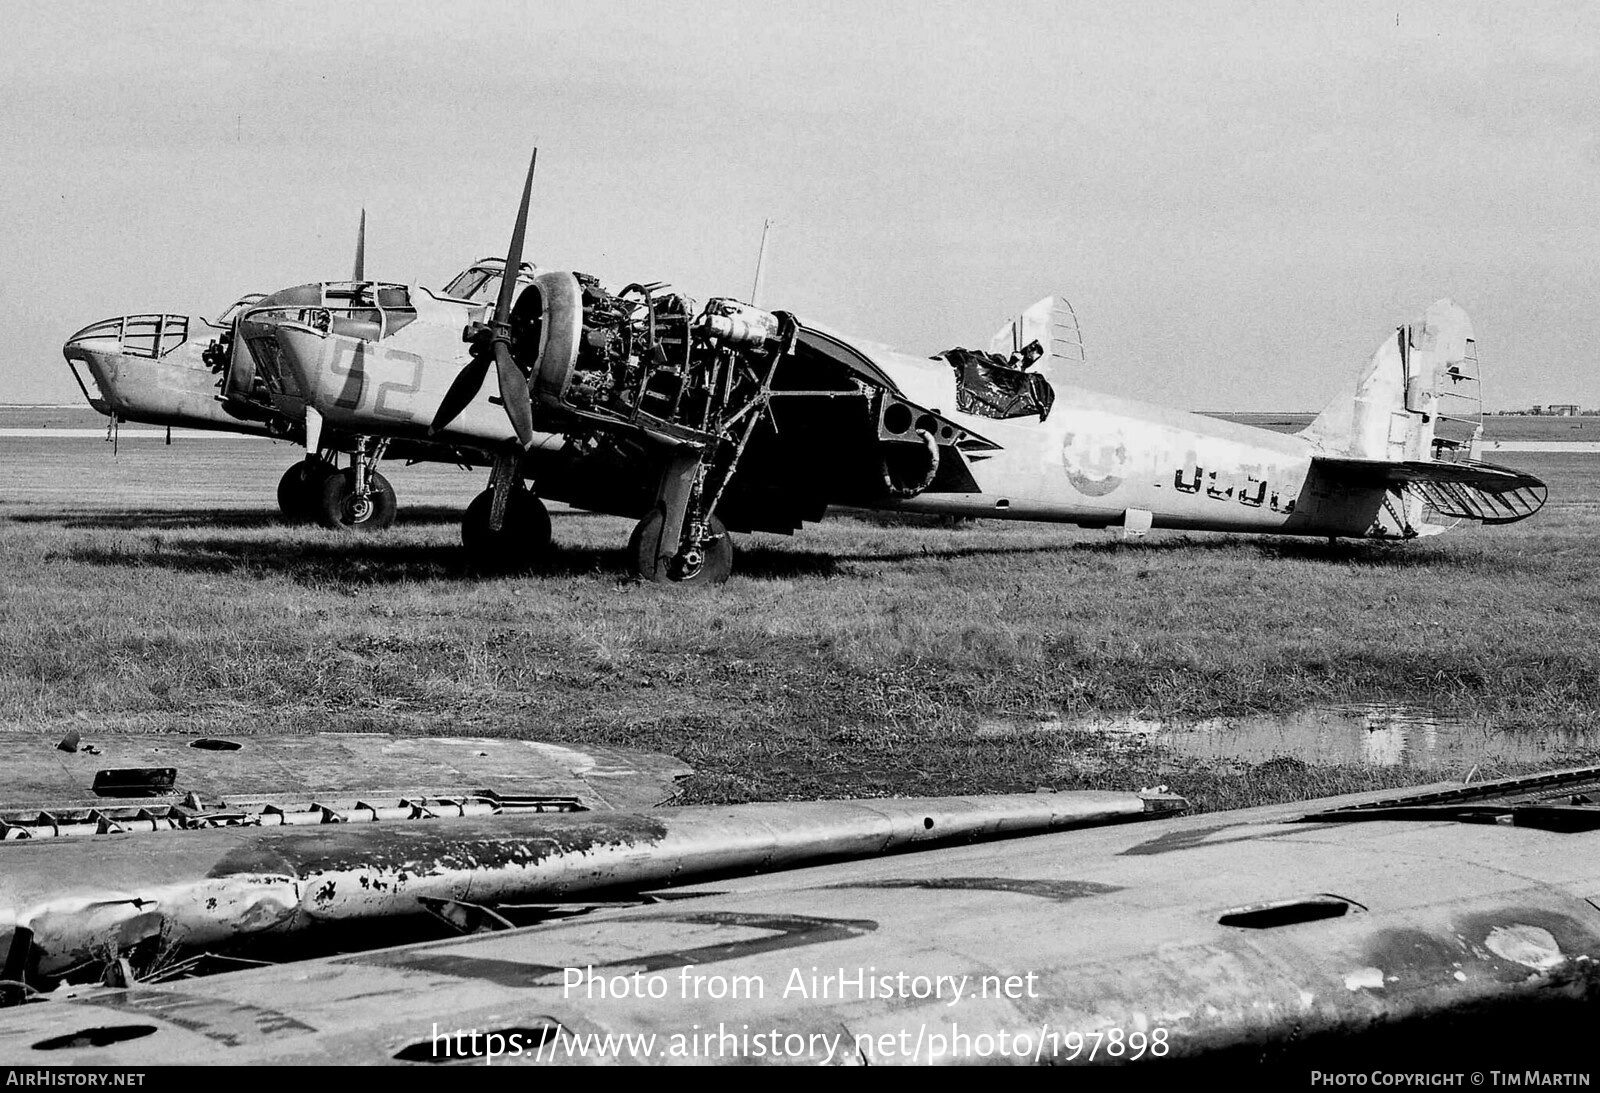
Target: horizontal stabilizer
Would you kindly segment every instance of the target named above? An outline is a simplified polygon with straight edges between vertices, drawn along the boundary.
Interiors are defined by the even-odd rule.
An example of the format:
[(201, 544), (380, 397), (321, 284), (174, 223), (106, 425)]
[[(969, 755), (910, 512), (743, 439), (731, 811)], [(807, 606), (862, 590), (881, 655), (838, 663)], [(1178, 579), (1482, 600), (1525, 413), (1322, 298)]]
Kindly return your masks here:
[(1547, 497), (1547, 484), (1533, 475), (1502, 466), (1463, 459), (1449, 462), (1424, 460), (1396, 461), (1316, 456), (1313, 460), (1313, 470), (1330, 478), (1366, 485), (1385, 485), (1406, 490), (1419, 498), (1438, 515), (1490, 524), (1512, 523), (1532, 515), (1542, 507)]

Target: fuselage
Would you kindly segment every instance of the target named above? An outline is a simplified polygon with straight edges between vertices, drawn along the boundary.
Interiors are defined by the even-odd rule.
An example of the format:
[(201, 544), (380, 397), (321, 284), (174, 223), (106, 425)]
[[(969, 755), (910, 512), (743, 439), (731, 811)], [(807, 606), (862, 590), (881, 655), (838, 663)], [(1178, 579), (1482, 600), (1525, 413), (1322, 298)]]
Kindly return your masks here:
[[(262, 360), (246, 340), (233, 337), (237, 317), (263, 304), (340, 305), (350, 312), (364, 289), (377, 305), (403, 302), (409, 291), (403, 286), (371, 282), (334, 282), (301, 286), (268, 296), (253, 293), (236, 302), (214, 322), (197, 316), (166, 313), (122, 316), (93, 323), (69, 337), (62, 351), (89, 404), (99, 412), (123, 421), (187, 428), (220, 430), (303, 442), (306, 399), (292, 370), (281, 368), (275, 353)], [(481, 301), (494, 299), (504, 273), (503, 261), (483, 258), (452, 278), (445, 289), (462, 297), (455, 306), (482, 311)], [(533, 267), (523, 264), (523, 276), (531, 276)], [(430, 351), (442, 351), (429, 340)]]
[(927, 513), (1070, 522), (1091, 526), (1138, 525), (1140, 512), (1149, 514), (1149, 526), (1174, 529), (1352, 536), (1366, 534), (1383, 504), (1386, 490), (1331, 482), (1313, 472), (1314, 445), (1304, 437), (1265, 430), (1094, 391), (1062, 382), (1060, 369), (1045, 371), (1057, 395), (1049, 415), (994, 419), (956, 410), (956, 374), (943, 359), (925, 359), (860, 342), (854, 343), (898, 383), (905, 395), (1001, 446), (1001, 450), (967, 457), (979, 493), (953, 494), (925, 493), (884, 506)]
[[(1384, 504), (1385, 490), (1324, 480), (1313, 471), (1314, 444), (1306, 439), (1068, 386), (1057, 372), (1046, 372), (1057, 394), (1049, 416), (995, 419), (958, 410), (955, 372), (945, 360), (915, 357), (854, 339), (848, 341), (892, 379), (906, 398), (997, 444), (998, 449), (964, 454), (978, 492), (923, 492), (911, 498), (882, 498), (880, 507), (918, 512), (1114, 526), (1346, 536), (1366, 535)], [(425, 438), (444, 395), (471, 357), (462, 329), (487, 317), (486, 306), (413, 289), (403, 324), (381, 315), (376, 325), (390, 332), (376, 339), (344, 333), (325, 314), (244, 316), (246, 340), (271, 341), (297, 392), (331, 427), (398, 437)], [(515, 437), (491, 381), (436, 439), (492, 452), (513, 443)], [(537, 435), (524, 467), (550, 495), (560, 497), (565, 438), (552, 426)]]
[(487, 387), (450, 427), (434, 437), (429, 433), (434, 414), (457, 373), (471, 358), (461, 335), (465, 327), (486, 317), (489, 304), (439, 295), (425, 288), (412, 288), (403, 298), (358, 309), (329, 304), (282, 302), (270, 297), (240, 318), (239, 333), (278, 404), (309, 407), (320, 415), (326, 427), (353, 432), (492, 448), (515, 439), (503, 409), (489, 399), (494, 391)]
[[(203, 354), (225, 328), (198, 317), (172, 314), (126, 316), (93, 324), (71, 336), (62, 351), (93, 409), (124, 421), (188, 428), (222, 430), (262, 436), (282, 435), (268, 414), (255, 412), (250, 407), (218, 400), (218, 377)], [(89, 384), (77, 370), (80, 364), (89, 372)]]

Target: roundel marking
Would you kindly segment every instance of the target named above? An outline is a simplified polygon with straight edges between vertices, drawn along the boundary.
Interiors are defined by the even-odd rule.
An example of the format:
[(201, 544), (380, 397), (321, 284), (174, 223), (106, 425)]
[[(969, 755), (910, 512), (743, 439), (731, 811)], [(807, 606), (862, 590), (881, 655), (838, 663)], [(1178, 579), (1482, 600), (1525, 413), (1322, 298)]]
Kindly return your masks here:
[(1068, 432), (1062, 438), (1062, 461), (1068, 479), (1072, 486), (1085, 496), (1094, 497), (1105, 496), (1121, 486), (1129, 464), (1128, 449), (1119, 430), (1108, 433), (1090, 433)]

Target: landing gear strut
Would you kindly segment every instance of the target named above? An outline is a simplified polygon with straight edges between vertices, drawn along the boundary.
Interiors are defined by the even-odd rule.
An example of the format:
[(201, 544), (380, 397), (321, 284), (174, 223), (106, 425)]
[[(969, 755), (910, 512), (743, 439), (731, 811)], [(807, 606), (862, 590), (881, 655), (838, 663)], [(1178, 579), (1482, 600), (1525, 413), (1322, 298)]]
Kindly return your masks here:
[(389, 481), (376, 471), (387, 441), (359, 438), (349, 468), (341, 472), (334, 462), (335, 452), (329, 448), (308, 456), (288, 469), (280, 481), (277, 493), (278, 503), (286, 519), (293, 524), (314, 520), (329, 529), (371, 531), (383, 530), (393, 523), (398, 508), (395, 493)]
[(718, 584), (727, 580), (732, 570), (733, 544), (723, 524), (702, 505), (704, 474), (701, 449), (688, 444), (671, 450), (658, 492), (656, 506), (637, 524), (629, 543), (629, 559), (638, 578), (653, 583)]
[(321, 481), (319, 491), (313, 495), (312, 514), (318, 523), (331, 530), (350, 531), (378, 531), (388, 528), (395, 519), (397, 503), (393, 487), (376, 469), (388, 444), (386, 439), (358, 437), (351, 455), (351, 466), (343, 471), (332, 470), (332, 460), (327, 460), (331, 472)]
[(392, 525), (397, 511), (397, 499), (392, 486), (384, 476), (370, 469), (365, 474), (365, 492), (359, 486), (360, 473), (356, 467), (341, 471), (334, 471), (323, 480), (314, 514), (318, 523), (333, 530), (376, 531), (385, 529)]
[(654, 583), (712, 584), (724, 583), (731, 574), (734, 551), (732, 539), (719, 519), (713, 516), (706, 522), (703, 537), (697, 537), (676, 555), (663, 541), (665, 518), (661, 510), (657, 509), (648, 514), (636, 527), (629, 541), (628, 555), (635, 572), (642, 580)]

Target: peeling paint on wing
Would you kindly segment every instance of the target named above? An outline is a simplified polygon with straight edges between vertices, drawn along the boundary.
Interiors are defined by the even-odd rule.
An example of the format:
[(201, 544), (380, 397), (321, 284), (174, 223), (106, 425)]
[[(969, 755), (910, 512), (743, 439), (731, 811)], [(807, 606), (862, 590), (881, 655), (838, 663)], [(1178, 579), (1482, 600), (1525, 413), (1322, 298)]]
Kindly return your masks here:
[(1494, 927), (1485, 940), (1485, 946), (1500, 957), (1537, 970), (1550, 970), (1566, 962), (1566, 958), (1553, 935), (1541, 927), (1523, 924)]
[(602, 820), (585, 818), (567, 823), (548, 823), (536, 834), (506, 835), (497, 824), (455, 820), (448, 829), (349, 827), (331, 831), (327, 828), (284, 829), (269, 848), (255, 842), (224, 854), (208, 875), (216, 878), (257, 868), (262, 858), (300, 873), (336, 873), (364, 869), (376, 874), (434, 874), (504, 865), (532, 866), (551, 859), (605, 849), (653, 844), (665, 836), (667, 828), (659, 818), (615, 813)]
[[(419, 897), (501, 902), (559, 898), (598, 888), (665, 884), (724, 871), (784, 868), (824, 857), (863, 857), (922, 842), (961, 840), (1125, 819), (1150, 814), (1145, 799), (1136, 794), (1081, 791), (1065, 794), (746, 806), (737, 812), (707, 807), (652, 814), (549, 814), (451, 818), (389, 827), (373, 824), (196, 832), (180, 839), (140, 841), (140, 864), (83, 881), (69, 879), (57, 863), (66, 859), (93, 867), (104, 852), (115, 856), (121, 847), (112, 843), (53, 846), (48, 859), (10, 842), (6, 864), (25, 868), (0, 869), (0, 947), (25, 935), (32, 975), (57, 976), (158, 935), (164, 946), (190, 949), (270, 931), (289, 933), (339, 922), (422, 915)], [(1087, 894), (1069, 886), (1053, 896)]]

